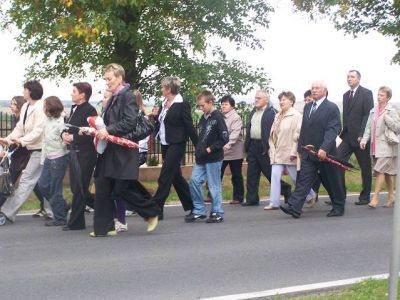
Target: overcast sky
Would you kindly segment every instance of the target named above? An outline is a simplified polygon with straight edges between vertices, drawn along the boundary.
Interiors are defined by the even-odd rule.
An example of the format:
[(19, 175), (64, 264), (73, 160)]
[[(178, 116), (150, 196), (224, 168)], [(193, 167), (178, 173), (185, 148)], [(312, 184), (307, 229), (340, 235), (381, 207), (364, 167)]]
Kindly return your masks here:
[[(309, 88), (313, 80), (320, 79), (327, 81), (331, 101), (341, 102), (342, 94), (347, 90), (346, 76), (349, 69), (358, 69), (362, 75), (361, 84), (372, 90), (375, 98), (378, 88), (382, 85), (390, 86), (393, 90), (393, 101), (400, 101), (399, 81), (400, 75), (400, 66), (390, 64), (391, 59), (396, 52), (396, 48), (393, 41), (376, 33), (361, 36), (355, 40), (352, 36), (344, 36), (344, 32), (338, 32), (328, 20), (324, 21), (311, 22), (304, 14), (293, 14), (289, 0), (277, 0), (276, 12), (270, 16), (270, 29), (263, 29), (259, 34), (264, 40), (264, 50), (246, 50), (236, 51), (233, 45), (232, 50), (226, 49), (230, 56), (243, 60), (255, 66), (263, 66), (271, 79), (271, 86), (276, 90), (272, 95), (272, 100), (276, 103), (277, 95), (283, 90), (290, 90), (294, 92), (298, 100), (302, 99), (303, 92)], [(1, 87), (0, 94), (0, 99), (5, 100), (22, 93), (21, 85), (24, 81), (24, 70), (28, 61), (15, 50), (16, 44), (13, 39), (12, 33), (4, 32), (0, 34), (1, 45), (0, 50), (0, 58), (2, 69), (0, 76)], [(45, 96), (56, 95), (65, 100), (70, 100), (71, 84), (65, 80), (59, 88), (53, 82), (43, 81)], [(93, 84), (95, 101), (102, 97), (98, 94), (105, 85), (101, 80)], [(93, 78), (83, 78), (89, 82), (93, 82)]]

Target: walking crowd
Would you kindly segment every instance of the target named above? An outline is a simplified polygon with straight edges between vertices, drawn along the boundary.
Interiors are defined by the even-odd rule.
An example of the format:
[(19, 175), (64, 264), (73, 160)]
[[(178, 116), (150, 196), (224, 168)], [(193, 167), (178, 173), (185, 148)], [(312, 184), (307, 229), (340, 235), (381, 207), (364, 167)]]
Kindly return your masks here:
[[(0, 226), (15, 222), (17, 213), (33, 190), (41, 204), (41, 210), (33, 216), (46, 218), (45, 226), (61, 226), (63, 231), (86, 229), (85, 210), (87, 206), (94, 208), (93, 237), (114, 236), (129, 229), (125, 218), (127, 211), (134, 211), (147, 222), (147, 232), (153, 231), (164, 217), (164, 206), (173, 185), (186, 214), (184, 220), (188, 223), (196, 222), (219, 223), (225, 221), (222, 203), (222, 180), (226, 167), (230, 168), (233, 191), (231, 205), (258, 206), (260, 202), (259, 189), (261, 173), (270, 181), (270, 196), (265, 211), (280, 210), (295, 218), (300, 218), (304, 204), (311, 208), (318, 200), (319, 187), (322, 182), (329, 195), (331, 208), (327, 217), (343, 216), (345, 210), (346, 190), (344, 169), (331, 161), (346, 164), (353, 152), (361, 169), (362, 187), (357, 204), (375, 208), (379, 205), (379, 194), (385, 181), (389, 195), (383, 207), (392, 207), (394, 202), (394, 179), (397, 173), (397, 152), (400, 130), (400, 118), (398, 112), (388, 103), (392, 96), (391, 88), (384, 86), (379, 88), (375, 107), (372, 92), (360, 85), (361, 73), (351, 69), (346, 77), (350, 89), (343, 94), (342, 122), (338, 106), (327, 99), (328, 89), (324, 81), (315, 81), (304, 95), (305, 106), (302, 114), (294, 108), (296, 97), (291, 91), (284, 91), (278, 95), (280, 110), (274, 109), (267, 90), (256, 91), (254, 107), (249, 115), (244, 138), (242, 132), (243, 121), (235, 109), (235, 101), (229, 94), (219, 99), (221, 110), (216, 109), (216, 100), (211, 91), (203, 90), (196, 98), (197, 108), (203, 112), (196, 130), (193, 124), (190, 105), (180, 94), (181, 80), (176, 77), (165, 77), (161, 82), (162, 102), (146, 117), (140, 92), (132, 89), (125, 81), (125, 70), (116, 63), (105, 66), (103, 75), (107, 88), (97, 110), (89, 103), (92, 93), (92, 86), (86, 82), (73, 83), (71, 96), (73, 103), (69, 115), (65, 115), (63, 105), (58, 97), (52, 96), (42, 100), (43, 86), (36, 80), (25, 82), (22, 96), (12, 98), (10, 106), (15, 117), (15, 127), (7, 137), (0, 138), (0, 143), (9, 151), (1, 153), (11, 158), (10, 170), (12, 182), (16, 187), (11, 195), (0, 197)], [(139, 166), (146, 161), (148, 137), (140, 142), (134, 135), (140, 117), (153, 120), (161, 147), (163, 162), (158, 180), (158, 187), (153, 196), (139, 181)], [(195, 161), (189, 183), (183, 178), (180, 164), (186, 152), (186, 143), (190, 139), (195, 147)], [(63, 179), (68, 166), (72, 203), (68, 204), (63, 195)], [(104, 121), (96, 129), (95, 137), (85, 134), (89, 116)], [(111, 136), (133, 141), (140, 146), (134, 148), (109, 141)], [(203, 195), (204, 183), (208, 189), (211, 206), (207, 208)], [(243, 159), (247, 160), (246, 194), (242, 171)], [(376, 177), (375, 190), (371, 199), (372, 163)], [(294, 188), (282, 179), (283, 174), (289, 174)], [(93, 176), (95, 189), (88, 191)]]

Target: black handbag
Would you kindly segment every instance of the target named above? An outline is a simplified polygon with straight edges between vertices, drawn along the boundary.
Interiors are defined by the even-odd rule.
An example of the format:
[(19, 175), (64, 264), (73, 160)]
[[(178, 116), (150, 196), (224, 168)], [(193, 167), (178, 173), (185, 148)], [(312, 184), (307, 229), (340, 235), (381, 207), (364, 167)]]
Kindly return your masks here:
[(135, 129), (131, 134), (131, 138), (134, 140), (139, 141), (147, 137), (154, 132), (155, 128), (151, 121), (146, 117), (142, 111), (139, 111), (137, 119), (137, 124)]
[(14, 191), (14, 186), (12, 182), (12, 180), (10, 172), (10, 160), (7, 154), (2, 158), (2, 159), (0, 163), (0, 194), (4, 196), (10, 196)]

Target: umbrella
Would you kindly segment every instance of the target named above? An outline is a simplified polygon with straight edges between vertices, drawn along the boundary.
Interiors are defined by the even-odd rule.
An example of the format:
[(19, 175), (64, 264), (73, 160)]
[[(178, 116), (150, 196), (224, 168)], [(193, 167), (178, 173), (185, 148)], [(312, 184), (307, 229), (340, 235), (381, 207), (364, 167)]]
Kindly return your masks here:
[[(350, 163), (342, 159), (340, 159), (334, 156), (327, 154), (327, 155), (323, 161), (325, 161), (332, 164), (337, 166), (345, 170), (345, 171), (348, 170), (355, 169), (355, 167)], [(307, 146), (302, 146), (302, 148), (311, 154), (316, 157), (318, 157), (317, 152), (313, 149), (315, 149), (314, 145), (305, 145)]]
[(100, 129), (105, 128), (104, 122), (102, 118), (93, 116), (95, 117), (88, 117), (88, 122), (91, 127), (79, 127), (69, 124), (65, 124), (66, 127), (75, 127), (79, 128), (82, 133), (96, 137), (94, 141), (97, 152), (101, 154), (104, 152), (107, 141), (124, 147), (133, 148), (139, 148), (138, 144), (128, 139), (111, 135), (107, 136), (106, 140), (100, 140), (96, 138), (97, 131)]

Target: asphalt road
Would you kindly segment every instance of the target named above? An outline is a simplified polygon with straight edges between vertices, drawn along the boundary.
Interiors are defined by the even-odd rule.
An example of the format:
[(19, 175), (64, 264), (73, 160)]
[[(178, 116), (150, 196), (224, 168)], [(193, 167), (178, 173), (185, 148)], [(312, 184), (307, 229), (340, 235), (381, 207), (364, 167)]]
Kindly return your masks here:
[(294, 219), (278, 211), (263, 212), (264, 201), (259, 207), (242, 207), (225, 204), (225, 220), (222, 224), (184, 223), (182, 207), (167, 207), (165, 213), (165, 218), (154, 233), (146, 234), (146, 223), (139, 217), (128, 217), (129, 231), (113, 238), (89, 238), (93, 215), (87, 215), (88, 230), (63, 232), (58, 228), (43, 227), (43, 221), (27, 216), (19, 216), (15, 224), (0, 227), (0, 299), (194, 299), (240, 293), (253, 292), (283, 287), (385, 273), (389, 272), (389, 264), (391, 243), (392, 209), (380, 208), (374, 210), (354, 205), (355, 197), (349, 197), (345, 217), (327, 218), (328, 207), (320, 201), (313, 209), (305, 209), (302, 219)]

